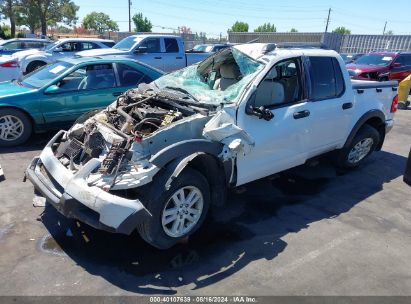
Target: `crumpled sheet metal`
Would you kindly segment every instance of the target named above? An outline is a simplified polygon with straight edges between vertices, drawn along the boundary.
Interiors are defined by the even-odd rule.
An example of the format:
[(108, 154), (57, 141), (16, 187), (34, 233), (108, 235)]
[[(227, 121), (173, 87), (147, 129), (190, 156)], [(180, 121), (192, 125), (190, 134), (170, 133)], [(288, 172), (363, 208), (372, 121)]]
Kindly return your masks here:
[(202, 135), (206, 138), (213, 141), (217, 141), (223, 143), (224, 145), (223, 151), (221, 152), (220, 157), (225, 161), (236, 156), (239, 152), (243, 152), (245, 154), (249, 152), (251, 148), (255, 143), (252, 137), (246, 132), (234, 124), (233, 118), (223, 111), (219, 111), (205, 126)]
[[(246, 132), (239, 127), (235, 125), (234, 121), (230, 115), (223, 111), (220, 111), (206, 124), (203, 130), (203, 136), (209, 140), (227, 143), (230, 142), (234, 139), (240, 139), (249, 145), (254, 146), (254, 141), (247, 132)], [(225, 139), (231, 139), (227, 142)]]

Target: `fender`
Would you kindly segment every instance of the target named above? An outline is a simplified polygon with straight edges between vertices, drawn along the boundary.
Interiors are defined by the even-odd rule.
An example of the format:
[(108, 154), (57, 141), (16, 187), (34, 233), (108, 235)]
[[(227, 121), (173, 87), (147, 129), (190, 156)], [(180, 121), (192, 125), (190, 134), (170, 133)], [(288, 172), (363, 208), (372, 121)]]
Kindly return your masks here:
[[(343, 147), (343, 148), (347, 148), (359, 130), (368, 120), (373, 118), (377, 118), (381, 120), (381, 126), (385, 126), (385, 117), (384, 113), (380, 110), (370, 110), (361, 116), (360, 118), (354, 126), (349, 135)], [(382, 145), (383, 140), (384, 142), (385, 130), (384, 133), (381, 139), (379, 146), (380, 149)]]
[(156, 166), (160, 168), (164, 167), (168, 163), (173, 160), (182, 157), (186, 157), (194, 153), (202, 152), (206, 154), (210, 154), (216, 157), (222, 152), (223, 148), (223, 144), (218, 142), (214, 142), (209, 140), (199, 139), (192, 139), (179, 142), (171, 145), (161, 150), (151, 157), (150, 162)]
[(201, 152), (196, 152), (185, 157), (180, 157), (170, 162), (165, 168), (165, 177), (164, 184), (165, 190), (170, 189), (172, 183), (181, 173), (187, 166), (197, 170), (205, 176), (208, 181), (210, 187), (211, 201), (212, 205), (218, 206), (222, 206), (225, 204), (227, 195), (227, 186), (232, 174), (232, 160), (227, 161), (222, 164), (215, 156)]
[(31, 63), (35, 61), (42, 61), (46, 63), (47, 64), (51, 63), (51, 60), (48, 59), (46, 55), (42, 54), (41, 55), (37, 54), (33, 54), (26, 57), (22, 60), (21, 66), (21, 70), (24, 72), (26, 72), (27, 66)]
[(44, 124), (44, 118), (41, 112), (34, 113), (28, 109), (20, 105), (12, 104), (14, 103), (9, 103), (1, 102), (0, 105), (0, 109), (5, 108), (12, 108), (20, 111), (27, 115), (27, 117), (31, 119), (33, 123), (33, 127), (35, 127), (38, 125)]

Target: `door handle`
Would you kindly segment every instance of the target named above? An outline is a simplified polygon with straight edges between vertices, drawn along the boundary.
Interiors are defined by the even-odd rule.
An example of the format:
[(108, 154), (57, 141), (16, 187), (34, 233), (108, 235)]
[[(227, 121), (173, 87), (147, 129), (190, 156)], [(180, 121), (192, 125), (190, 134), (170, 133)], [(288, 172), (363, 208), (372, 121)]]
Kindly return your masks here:
[(345, 103), (342, 105), (342, 109), (345, 110), (349, 109), (353, 107), (353, 103), (349, 102), (350, 103)]
[(154, 59), (162, 59), (162, 57), (154, 57)]
[(111, 94), (116, 97), (121, 95), (124, 93), (122, 92), (115, 92)]
[(176, 59), (183, 59), (183, 57), (176, 57)]
[(293, 115), (294, 119), (300, 119), (306, 117), (308, 117), (310, 115), (310, 111), (306, 110), (302, 110), (304, 111), (295, 112)]

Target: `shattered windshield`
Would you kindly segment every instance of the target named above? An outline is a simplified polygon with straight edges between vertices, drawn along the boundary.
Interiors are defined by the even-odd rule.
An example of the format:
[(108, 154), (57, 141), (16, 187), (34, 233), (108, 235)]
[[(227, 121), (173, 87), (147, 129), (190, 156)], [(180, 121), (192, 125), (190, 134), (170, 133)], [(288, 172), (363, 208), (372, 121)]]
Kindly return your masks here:
[(219, 53), (215, 56), (210, 57), (199, 64), (190, 66), (184, 69), (171, 73), (160, 78), (154, 82), (158, 88), (185, 91), (197, 101), (204, 103), (213, 104), (229, 103), (234, 102), (246, 86), (256, 75), (263, 68), (264, 64), (256, 61), (233, 47)]

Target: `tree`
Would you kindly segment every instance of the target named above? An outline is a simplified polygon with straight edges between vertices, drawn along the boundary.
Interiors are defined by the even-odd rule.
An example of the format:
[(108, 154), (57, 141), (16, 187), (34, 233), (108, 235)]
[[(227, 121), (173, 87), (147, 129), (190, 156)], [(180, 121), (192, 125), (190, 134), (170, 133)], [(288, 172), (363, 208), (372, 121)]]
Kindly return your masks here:
[(41, 24), (38, 15), (37, 11), (33, 6), (27, 5), (23, 5), (28, 3), (28, 1), (21, 0), (23, 1), (20, 4), (17, 9), (17, 13), (16, 22), (19, 25), (23, 25), (28, 27), (30, 31), (30, 33), (34, 34), (36, 29), (40, 28)]
[(137, 32), (151, 32), (152, 30), (152, 24), (147, 17), (143, 17), (142, 13), (137, 13), (139, 14), (135, 14), (132, 19), (134, 23), (135, 27), (134, 31)]
[[(72, 0), (20, 0), (21, 6), (25, 12), (22, 14), (25, 21), (24, 16), (28, 17), (31, 16), (36, 16), (41, 28), (42, 34), (45, 35), (47, 34), (47, 25), (55, 25), (58, 23), (63, 23), (69, 26), (75, 24), (78, 19), (76, 15), (79, 8)], [(28, 20), (26, 20), (26, 24), (22, 24), (30, 27), (34, 25), (33, 19), (29, 18), (32, 24), (30, 25)]]
[(291, 28), (290, 32), (294, 33), (298, 32), (298, 30), (294, 28)]
[(190, 28), (186, 26), (183, 26), (179, 27), (179, 32), (183, 34), (192, 34), (191, 28)]
[(0, 0), (0, 14), (3, 15), (10, 20), (10, 24), (11, 36), (13, 38), (15, 37), (16, 29), (17, 0)]
[(254, 32), (276, 32), (276, 28), (274, 24), (271, 25), (270, 23), (263, 23), (265, 24), (258, 26), (255, 30), (254, 28)]
[(344, 34), (351, 34), (351, 30), (348, 29), (342, 26), (338, 27), (333, 31), (333, 33)]
[(228, 31), (231, 32), (248, 32), (249, 26), (247, 23), (239, 21), (236, 21), (233, 25)]
[(85, 16), (83, 20), (83, 24), (84, 28), (89, 30), (93, 30), (99, 33), (102, 33), (108, 31), (118, 31), (119, 29), (118, 24), (114, 21), (110, 19), (109, 15), (105, 14), (101, 12), (91, 12), (91, 13)]

